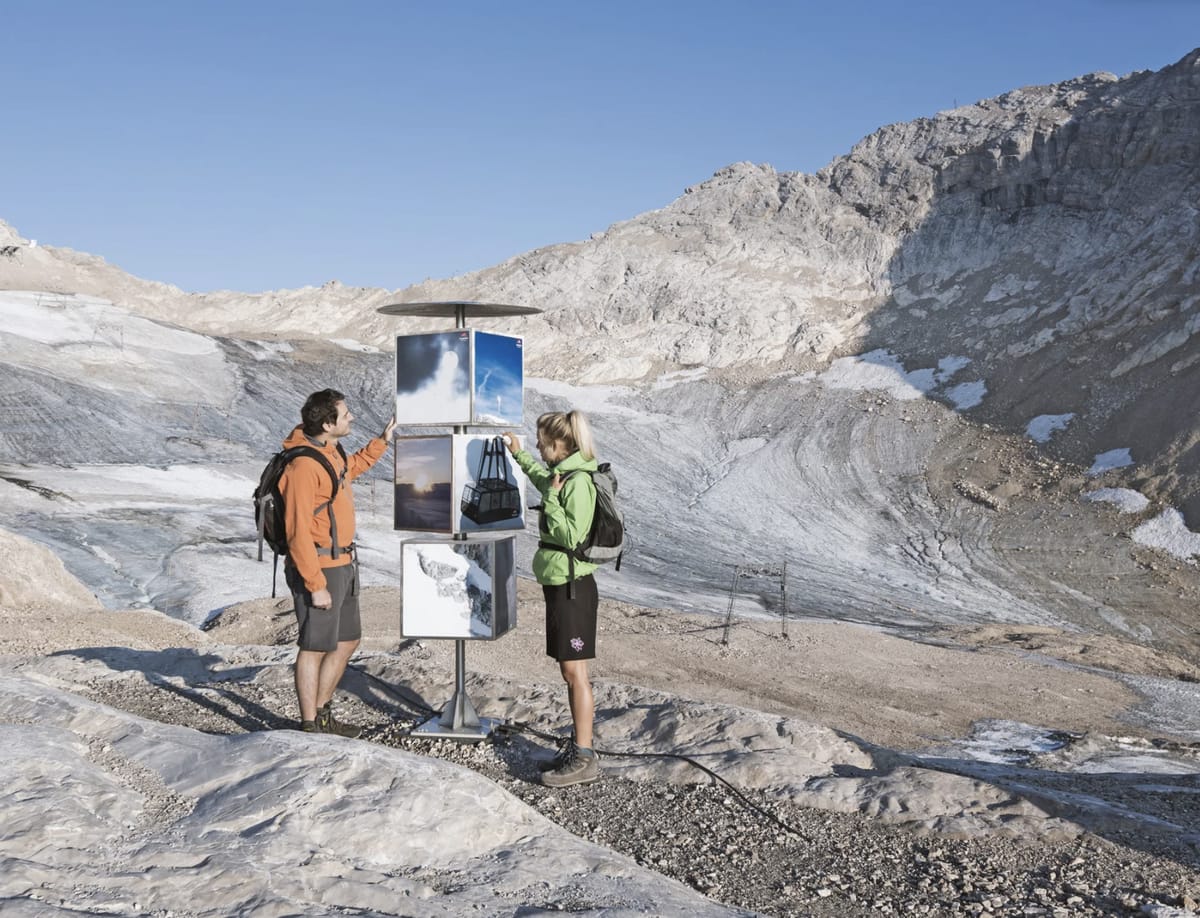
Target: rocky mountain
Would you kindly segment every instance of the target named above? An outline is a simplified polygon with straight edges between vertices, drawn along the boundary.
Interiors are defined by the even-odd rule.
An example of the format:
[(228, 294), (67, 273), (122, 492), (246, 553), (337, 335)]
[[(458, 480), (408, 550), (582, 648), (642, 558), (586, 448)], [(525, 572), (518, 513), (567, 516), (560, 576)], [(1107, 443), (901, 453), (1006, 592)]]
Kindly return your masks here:
[[(246, 574), (244, 477), (294, 422), (297, 394), (332, 383), (348, 393), (370, 431), (390, 403), (392, 335), (446, 323), (381, 317), (376, 307), (399, 300), (467, 299), (541, 306), (541, 315), (485, 324), (525, 334), (527, 371), (542, 380), (526, 392), (526, 418), (552, 405), (578, 404), (592, 412), (605, 456), (620, 467), (638, 552), (609, 588), (631, 602), (724, 611), (733, 567), (758, 561), (783, 562), (804, 588), (795, 611), (904, 627), (995, 620), (1098, 629), (1185, 652), (1200, 581), (1147, 548), (1178, 538), (1177, 559), (1195, 552), (1198, 512), (1196, 248), (1200, 149), (1200, 50), (1155, 74), (1093, 75), (1050, 87), (1035, 87), (876, 132), (816, 175), (778, 173), (766, 165), (733, 164), (671, 203), (580, 242), (546, 247), (473, 274), (393, 291), (339, 285), (257, 294), (195, 294), (135, 278), (94, 256), (25, 243), (10, 226), (0, 232), (0, 351), (8, 388), (0, 400), (0, 488), (9, 496), (0, 523), (40, 538), (110, 603), (146, 602), (199, 620), (231, 596), (207, 594), (204, 579), (215, 562)], [(163, 479), (161, 499), (110, 484), (112, 472), (73, 473), (96, 463), (122, 463), (121, 483)], [(177, 475), (144, 470), (195, 464), (197, 480), (223, 484), (195, 497)], [(1097, 484), (1133, 488), (1119, 493), (1120, 511), (1078, 499)], [(753, 605), (772, 609), (769, 589)]]
[[(1197, 505), (1197, 171), (1200, 160), (1200, 50), (1158, 73), (1084, 76), (881, 129), (814, 176), (735, 163), (667, 205), (578, 242), (532, 251), (480, 272), (396, 291), (343, 287), (199, 295), (133, 277), (95, 256), (32, 244), (0, 222), (0, 612), (6, 622), (0, 720), (14, 754), (0, 758), (12, 870), (0, 873), (0, 898), (18, 910), (199, 911), (426, 908), (449, 914), (500, 908), (715, 914), (727, 911), (598, 847), (609, 844), (715, 898), (790, 914), (1002, 908), (1096, 914), (1194, 907), (1199, 569), (1188, 558), (1200, 554)], [(598, 738), (672, 756), (686, 748), (785, 815), (800, 835), (738, 811), (722, 786), (708, 796), (680, 792), (643, 758), (601, 749), (612, 775), (583, 808), (526, 784), (537, 748), (524, 736), (441, 755), (484, 772), (489, 783), (393, 744), (396, 707), (438, 705), (452, 689), (449, 641), (397, 641), (401, 532), (393, 531), (391, 462), (355, 481), (367, 651), (344, 683), (351, 718), (371, 723), (373, 743), (325, 746), (291, 730), (290, 600), (267, 597), (272, 565), (257, 561), (249, 497), (265, 459), (295, 422), (303, 394), (331, 384), (345, 391), (358, 418), (348, 446), (381, 429), (394, 402), (392, 335), (446, 324), (378, 316), (383, 303), (438, 299), (509, 301), (543, 308), (533, 319), (480, 322), (526, 335), (525, 436), (538, 412), (571, 404), (589, 411), (603, 458), (618, 470), (631, 543), (620, 572), (603, 569)], [(561, 697), (546, 687), (538, 588), (522, 580), (520, 628), (471, 648), (471, 689), (484, 716), (536, 721), (559, 716)], [(1019, 847), (977, 837), (904, 841), (874, 819), (955, 832), (1013, 832)], [(538, 537), (532, 516), (515, 549), (524, 575)], [(1033, 831), (1069, 833), (1059, 848), (1031, 847)], [(501, 787), (577, 833), (561, 833)]]
[(1146, 494), (1182, 505), (1193, 524), (1200, 525), (1200, 433), (1194, 421), (1200, 371), (1197, 240), (1200, 199), (1200, 49), (1170, 67), (1119, 78), (1099, 73), (1051, 86), (1029, 88), (875, 132), (814, 176), (743, 163), (728, 166), (669, 205), (599, 232), (587, 241), (550, 246), (472, 274), (390, 292), (339, 285), (257, 294), (224, 292), (196, 295), (130, 277), (101, 260), (59, 248), (19, 249), (0, 260), (0, 284), (10, 289), (47, 289), (100, 295), (154, 317), (210, 333), (260, 336), (352, 338), (385, 347), (397, 324), (374, 311), (392, 300), (465, 299), (517, 302), (546, 310), (537, 318), (498, 324), (526, 333), (532, 371), (578, 382), (647, 381), (670, 368), (703, 367), (738, 385), (780, 372), (821, 367), (837, 356), (886, 348), (907, 365), (928, 366), (949, 355), (965, 358), (988, 394), (972, 415), (1018, 433), (1037, 415), (1074, 416), (1052, 446), (1081, 464), (1107, 448), (1135, 444), (1133, 479)]

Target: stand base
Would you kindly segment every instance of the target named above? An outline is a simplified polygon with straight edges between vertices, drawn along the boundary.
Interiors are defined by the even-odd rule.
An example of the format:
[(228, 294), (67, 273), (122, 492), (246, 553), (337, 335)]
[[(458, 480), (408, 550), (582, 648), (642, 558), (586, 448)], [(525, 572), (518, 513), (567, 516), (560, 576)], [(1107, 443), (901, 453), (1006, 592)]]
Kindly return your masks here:
[(491, 733), (502, 721), (491, 718), (479, 718), (475, 725), (444, 725), (438, 715), (434, 715), (410, 731), (411, 736), (434, 739), (448, 739), (465, 742), (479, 742), (489, 737)]
[(492, 718), (480, 718), (465, 691), (459, 690), (445, 706), (440, 714), (433, 715), (412, 730), (409, 735), (433, 738), (442, 738), (464, 741), (478, 742), (488, 737), (496, 725), (502, 722)]

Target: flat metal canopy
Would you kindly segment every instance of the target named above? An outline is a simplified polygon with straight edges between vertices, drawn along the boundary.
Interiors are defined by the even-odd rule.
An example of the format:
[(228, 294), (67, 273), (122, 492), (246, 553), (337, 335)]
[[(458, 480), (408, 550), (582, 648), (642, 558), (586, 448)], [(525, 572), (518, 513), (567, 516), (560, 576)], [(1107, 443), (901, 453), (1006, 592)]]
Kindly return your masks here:
[(379, 307), (376, 312), (384, 315), (456, 318), (460, 317), (501, 316), (513, 316), (538, 314), (544, 311), (537, 307), (468, 301), (438, 301), (430, 302), (395, 303)]

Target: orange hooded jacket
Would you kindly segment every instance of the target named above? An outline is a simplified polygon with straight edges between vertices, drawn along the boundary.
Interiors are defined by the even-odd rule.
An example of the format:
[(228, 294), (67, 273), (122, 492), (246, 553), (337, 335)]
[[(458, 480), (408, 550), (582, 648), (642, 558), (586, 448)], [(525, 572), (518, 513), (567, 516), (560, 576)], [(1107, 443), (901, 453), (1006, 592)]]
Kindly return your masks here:
[[(313, 511), (331, 499), (332, 487), (328, 472), (316, 459), (300, 455), (289, 464), (280, 479), (279, 488), (285, 507), (285, 521), (290, 560), (303, 579), (310, 593), (327, 588), (323, 569), (351, 564), (350, 553), (341, 553), (337, 559), (318, 553), (317, 548), (332, 548), (330, 514), (323, 509), (319, 514)], [(355, 513), (350, 482), (368, 470), (387, 450), (387, 441), (376, 437), (360, 450), (348, 456), (344, 464), (335, 446), (310, 439), (298, 425), (283, 443), (284, 448), (304, 445), (311, 446), (322, 452), (338, 475), (345, 469), (345, 477), (330, 508), (335, 519), (340, 547), (348, 547), (355, 537)]]

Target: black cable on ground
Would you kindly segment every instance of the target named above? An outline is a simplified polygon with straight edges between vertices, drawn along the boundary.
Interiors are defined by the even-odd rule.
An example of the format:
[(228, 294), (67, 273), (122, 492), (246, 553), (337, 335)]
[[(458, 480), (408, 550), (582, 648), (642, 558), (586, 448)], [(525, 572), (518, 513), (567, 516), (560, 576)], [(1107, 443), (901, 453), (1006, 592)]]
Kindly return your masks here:
[[(620, 751), (596, 748), (597, 753), (613, 757), (648, 758), (658, 758), (673, 759), (685, 762), (697, 768), (727, 787), (744, 806), (771, 821), (787, 832), (807, 841), (805, 835), (776, 816), (753, 802), (735, 786), (710, 768), (690, 757), (682, 754)], [(506, 733), (527, 733), (552, 742), (560, 742), (562, 737), (541, 731), (523, 722), (515, 721), (499, 725), (495, 730)]]
[[(612, 757), (673, 759), (685, 762), (700, 770), (727, 787), (744, 806), (766, 818), (787, 832), (806, 839), (802, 833), (752, 801), (735, 786), (712, 769), (684, 754), (619, 751), (597, 748), (595, 752)], [(438, 714), (435, 709), (406, 697), (386, 682), (361, 667), (352, 663), (347, 665), (380, 686), (392, 696), (425, 716)], [(557, 744), (563, 737), (538, 730), (523, 721), (501, 722), (494, 728), (495, 732), (510, 734), (527, 733)]]

